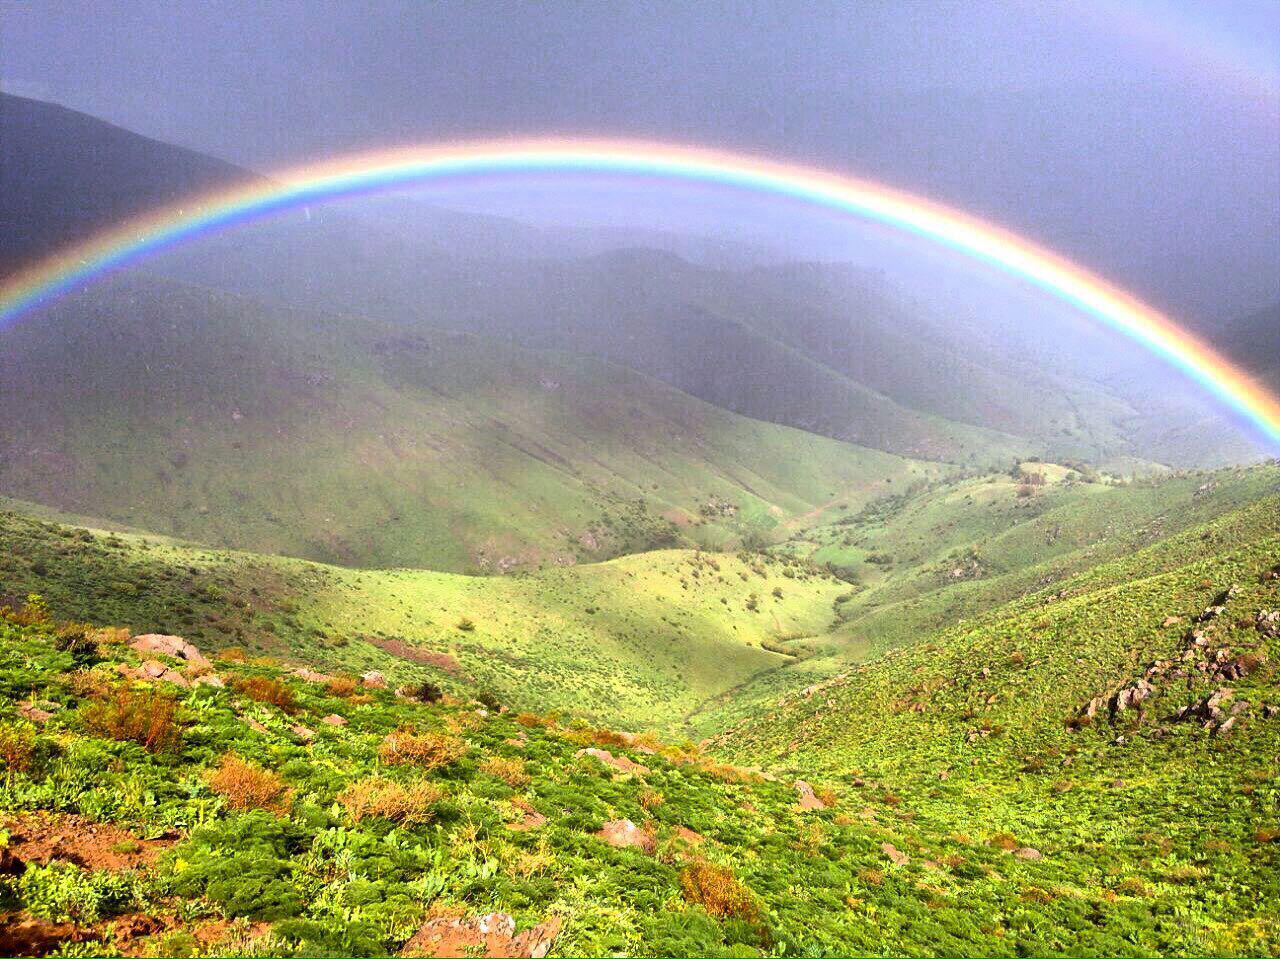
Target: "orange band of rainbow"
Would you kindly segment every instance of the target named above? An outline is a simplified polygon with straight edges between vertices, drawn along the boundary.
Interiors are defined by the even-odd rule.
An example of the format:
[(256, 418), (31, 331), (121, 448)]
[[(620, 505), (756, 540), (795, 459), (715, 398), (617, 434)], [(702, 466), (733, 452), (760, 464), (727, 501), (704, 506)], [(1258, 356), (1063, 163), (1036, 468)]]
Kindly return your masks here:
[(865, 181), (800, 166), (721, 152), (641, 142), (551, 139), (418, 147), (382, 152), (297, 169), (268, 180), (202, 197), (137, 218), (50, 258), (0, 284), (0, 328), (25, 311), (103, 273), (190, 238), (290, 208), (429, 181), (518, 173), (574, 172), (664, 178), (720, 185), (787, 197), (883, 223), (929, 239), (1015, 275), (1072, 304), (1088, 316), (1134, 339), (1192, 378), (1260, 432), (1269, 444), (1280, 447), (1280, 400), (1193, 335), (1147, 305), (1070, 262), (1002, 229), (926, 200)]

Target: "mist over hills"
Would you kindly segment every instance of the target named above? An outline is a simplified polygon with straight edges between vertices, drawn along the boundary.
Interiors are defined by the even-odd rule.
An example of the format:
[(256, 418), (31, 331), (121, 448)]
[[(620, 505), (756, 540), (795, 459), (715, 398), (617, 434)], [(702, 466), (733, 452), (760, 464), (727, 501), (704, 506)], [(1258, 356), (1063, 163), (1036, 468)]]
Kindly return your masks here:
[[(839, 264), (769, 262), (767, 251), (640, 231), (533, 227), (507, 218), (438, 209), (405, 196), (389, 196), (298, 212), (205, 240), (148, 262), (145, 269), (208, 286), (330, 312), (351, 312), (404, 324), (484, 333), (528, 346), (576, 351), (624, 364), (734, 412), (913, 457), (987, 463), (1010, 448), (1121, 463), (1132, 457), (1181, 464), (1223, 462), (1257, 454), (1213, 426), (1213, 410), (1128, 344), (1055, 325), (1050, 351), (1039, 323), (1020, 321), (1018, 314), (965, 315), (926, 303), (872, 271)], [(3, 95), (6, 188), (0, 263), (21, 263), (136, 212), (255, 176), (219, 161), (147, 139), (61, 107)], [(1265, 319), (1222, 333), (1223, 346), (1251, 362), (1276, 352)]]
[[(389, 196), (298, 211), (186, 245), (52, 301), (0, 330), (0, 953), (40, 955), (863, 955), (1260, 955), (1280, 941), (1280, 684), (1280, 462), (1249, 465), (1260, 453), (1202, 397), (1132, 344), (997, 275), (954, 276), (929, 259), (920, 288), (864, 263), (786, 262), (770, 251), (651, 231), (551, 228)], [(139, 210), (249, 174), (44, 104), (4, 98), (0, 194), (0, 269), (18, 264)], [(1280, 315), (1273, 309), (1216, 326), (1215, 338), (1261, 378), (1280, 382)]]

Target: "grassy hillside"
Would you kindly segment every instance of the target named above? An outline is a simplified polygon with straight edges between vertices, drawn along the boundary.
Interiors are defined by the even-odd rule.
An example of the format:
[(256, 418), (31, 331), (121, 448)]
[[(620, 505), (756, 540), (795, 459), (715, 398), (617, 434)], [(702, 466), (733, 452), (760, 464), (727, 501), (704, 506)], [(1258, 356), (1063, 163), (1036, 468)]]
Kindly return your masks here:
[(592, 559), (677, 543), (729, 544), (746, 535), (766, 535), (775, 525), (840, 495), (863, 504), (889, 483), (936, 475), (940, 468), (727, 413), (644, 376), (581, 357), (520, 349), (465, 335), (405, 330), (357, 318), (309, 314), (197, 288), (129, 278), (89, 289), (0, 334), (0, 414), (10, 426), (0, 438), (0, 493), (206, 543), (352, 564), (494, 571)]
[(236, 646), (324, 668), (383, 672), (396, 683), (430, 678), (451, 689), (489, 689), (522, 708), (568, 708), (584, 716), (637, 729), (673, 729), (704, 701), (793, 660), (795, 640), (821, 632), (829, 625), (831, 606), (845, 584), (798, 562), (758, 555), (706, 554), (688, 550), (658, 551), (601, 563), (506, 577), (481, 577), (408, 570), (354, 570), (286, 559), (210, 550), (139, 535), (94, 532), (0, 511), (0, 595), (16, 602), (32, 591), (42, 593), (58, 617), (103, 619), (139, 631), (179, 633), (212, 649)]
[[(741, 590), (752, 589), (766, 611), (779, 584), (777, 623), (798, 630), (839, 585), (781, 564), (675, 551), (508, 579), (333, 569), (108, 536), (3, 513), (6, 592), (42, 581), (50, 599), (15, 603), (0, 618), (0, 816), (7, 875), (0, 879), (0, 948), (39, 954), (74, 942), (94, 954), (429, 954), (436, 948), (640, 955), (971, 954), (1275, 954), (1280, 787), (1280, 497), (1271, 495), (859, 666), (738, 724), (701, 751), (545, 713), (558, 688), (537, 678), (581, 653), (567, 611), (589, 599), (614, 627), (592, 638), (603, 661), (628, 655), (619, 621), (659, 613), (674, 629), (710, 617), (739, 626), (738, 649), (750, 653), (768, 613), (750, 613)], [(517, 610), (499, 623), (476, 619), (452, 651), (468, 672), (497, 657), (509, 685), (469, 703), (469, 676), (433, 667), (406, 668), (390, 683), (438, 675), (455, 696), (413, 682), (397, 692), (353, 675), (388, 653), (365, 642), (305, 633), (316, 612), (295, 603), (302, 588), (372, 628), (389, 617), (476, 615), (479, 591), (500, 588), (482, 615), (518, 604), (526, 586), (562, 618), (546, 637)], [(130, 645), (129, 633), (57, 621), (96, 608), (96, 622), (178, 625), (213, 660)], [(222, 646), (234, 630), (289, 662)], [(701, 647), (692, 630), (652, 661)], [(654, 622), (644, 621), (633, 636), (654, 650)], [(729, 638), (708, 654), (731, 663)], [(626, 669), (642, 682), (639, 656)]]
[[(1025, 596), (1039, 594), (1072, 577), (1280, 491), (1280, 470), (1274, 465), (1201, 473), (1171, 474), (1135, 482), (1119, 482), (1055, 464), (1027, 462), (1010, 471), (929, 483), (882, 499), (859, 511), (838, 511), (838, 521), (814, 526), (774, 549), (775, 553), (832, 565), (851, 586), (837, 597), (831, 629), (807, 644), (809, 656), (787, 669), (766, 673), (703, 706), (691, 721), (698, 735), (714, 732), (788, 693), (825, 680), (854, 663), (861, 663)], [(1025, 480), (1036, 475), (1046, 478), (1044, 485), (1031, 486)]]
[[(1275, 665), (1280, 649), (1275, 613), (1280, 603), (1280, 498), (1272, 496), (946, 630), (831, 679), (726, 732), (715, 745), (735, 760), (824, 773), (845, 783), (887, 840), (910, 857), (864, 900), (878, 902), (884, 886), (928, 888), (938, 902), (930, 922), (896, 927), (893, 915), (879, 914), (907, 950), (934, 947), (956, 905), (983, 919), (966, 930), (965, 952), (1274, 954), (1277, 939), (1280, 717)], [(974, 848), (1023, 850), (990, 867), (969, 868)], [(982, 899), (1004, 888), (1006, 907)]]

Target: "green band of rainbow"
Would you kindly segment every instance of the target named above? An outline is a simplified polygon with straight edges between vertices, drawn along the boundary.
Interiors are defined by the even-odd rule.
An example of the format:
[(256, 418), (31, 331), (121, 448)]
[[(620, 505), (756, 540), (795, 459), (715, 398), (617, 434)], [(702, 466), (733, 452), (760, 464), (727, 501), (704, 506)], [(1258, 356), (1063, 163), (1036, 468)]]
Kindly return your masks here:
[(1198, 339), (1155, 310), (1072, 263), (999, 228), (937, 204), (869, 182), (799, 166), (716, 151), (625, 141), (536, 140), (488, 142), (401, 149), (307, 167), (144, 215), (54, 256), (0, 284), (0, 328), (27, 310), (108, 271), (190, 238), (294, 207), (428, 181), (518, 173), (577, 172), (679, 180), (726, 186), (786, 197), (879, 222), (922, 236), (1014, 275), (1075, 306), (1089, 317), (1132, 338), (1190, 377), (1258, 431), (1268, 443), (1280, 448), (1280, 400)]

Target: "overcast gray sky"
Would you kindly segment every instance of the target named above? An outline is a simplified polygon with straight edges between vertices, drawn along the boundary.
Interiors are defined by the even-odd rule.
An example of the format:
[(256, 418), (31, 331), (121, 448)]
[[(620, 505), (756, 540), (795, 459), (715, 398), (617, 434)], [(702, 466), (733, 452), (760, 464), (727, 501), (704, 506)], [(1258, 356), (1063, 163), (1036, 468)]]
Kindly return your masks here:
[(1102, 0), (1002, 2), (650, 3), (187, 2), (183, 3), (0, 0), (0, 84), (7, 91), (59, 102), (145, 133), (262, 170), (379, 145), (512, 133), (628, 135), (749, 150), (856, 173), (947, 202), (1034, 237), (1178, 313), (1206, 318), (1250, 309), (1280, 296), (1280, 2)]

